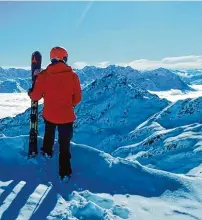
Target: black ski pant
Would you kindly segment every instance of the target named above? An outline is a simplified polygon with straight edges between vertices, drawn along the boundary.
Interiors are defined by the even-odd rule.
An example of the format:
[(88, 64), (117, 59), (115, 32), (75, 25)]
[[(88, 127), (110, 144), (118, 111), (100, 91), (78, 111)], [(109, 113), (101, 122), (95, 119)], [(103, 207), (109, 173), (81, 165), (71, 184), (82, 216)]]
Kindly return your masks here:
[(71, 158), (70, 146), (70, 142), (73, 136), (73, 123), (60, 124), (56, 124), (49, 122), (45, 119), (45, 131), (43, 145), (42, 150), (43, 152), (48, 154), (48, 155), (52, 156), (53, 146), (54, 145), (55, 133), (56, 127), (58, 128), (59, 148), (59, 174), (62, 178), (66, 175), (70, 175), (72, 172), (70, 160)]

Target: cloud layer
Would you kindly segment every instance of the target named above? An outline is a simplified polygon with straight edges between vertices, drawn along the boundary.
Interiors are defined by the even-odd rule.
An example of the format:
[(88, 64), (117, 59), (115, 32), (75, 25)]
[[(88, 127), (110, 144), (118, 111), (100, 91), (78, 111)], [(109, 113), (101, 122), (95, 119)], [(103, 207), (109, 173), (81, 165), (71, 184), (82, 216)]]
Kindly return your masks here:
[[(202, 69), (202, 55), (197, 56), (193, 55), (189, 55), (191, 56), (170, 57), (164, 58), (160, 60), (154, 60), (142, 59), (136, 60), (126, 63), (116, 63), (116, 65), (123, 66), (130, 66), (135, 69), (143, 70), (148, 69), (154, 69), (162, 67), (164, 68), (175, 69), (198, 69)], [(111, 64), (114, 64), (107, 61), (103, 61), (105, 62), (94, 63), (78, 62), (74, 63), (74, 67), (80, 69), (84, 67), (84, 66), (91, 65), (103, 68)]]
[[(135, 69), (141, 70), (154, 69), (162, 67), (164, 68), (173, 69), (202, 69), (202, 55), (197, 55), (199, 56), (193, 55), (189, 55), (191, 56), (170, 57), (164, 58), (160, 60), (152, 60), (144, 59), (134, 60), (126, 63), (112, 63), (109, 61), (104, 61), (96, 63), (90, 63), (83, 61), (79, 61), (72, 64), (73, 68), (81, 69), (85, 67), (86, 66), (94, 66), (102, 68), (104, 68), (112, 64), (113, 65), (126, 66), (130, 66)], [(20, 67), (14, 66), (16, 67), (6, 66), (2, 66), (4, 69), (13, 68), (30, 69), (30, 67)], [(42, 67), (45, 68), (45, 66)]]

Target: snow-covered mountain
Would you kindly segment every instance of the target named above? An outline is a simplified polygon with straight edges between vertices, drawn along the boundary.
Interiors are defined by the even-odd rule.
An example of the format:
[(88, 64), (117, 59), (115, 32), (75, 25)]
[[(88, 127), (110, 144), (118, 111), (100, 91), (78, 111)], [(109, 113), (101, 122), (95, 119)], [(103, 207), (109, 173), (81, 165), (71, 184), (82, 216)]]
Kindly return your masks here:
[(188, 84), (202, 85), (202, 70), (198, 69), (192, 69), (190, 70), (175, 70), (174, 72), (180, 76), (182, 80)]
[(95, 67), (96, 66), (87, 66), (82, 69), (74, 69), (74, 70), (79, 76), (80, 81), (82, 85), (87, 85), (93, 81), (93, 80), (98, 79), (103, 77), (105, 73), (104, 69)]
[(142, 73), (142, 77), (138, 79), (137, 80), (138, 85), (139, 85), (145, 89), (153, 91), (164, 91), (174, 89), (176, 89), (184, 91), (188, 90), (186, 91), (194, 90), (190, 87), (183, 81), (181, 79), (178, 75), (168, 69), (160, 68), (152, 71), (146, 71)]
[[(174, 72), (166, 69), (161, 68), (151, 71), (144, 71), (140, 72), (130, 67), (123, 67), (115, 65), (111, 65), (105, 68), (100, 68), (92, 66), (87, 66), (82, 69), (75, 69), (79, 76), (83, 88), (85, 87), (97, 79), (101, 79), (104, 76), (116, 73), (117, 77), (125, 76), (129, 79), (133, 81), (133, 83), (137, 85), (141, 88), (146, 90), (157, 91), (166, 91), (172, 89), (176, 89), (184, 91), (189, 91), (194, 90), (186, 84), (180, 77), (177, 71)], [(30, 71), (26, 70), (18, 69), (4, 69), (0, 68), (0, 80), (8, 85), (7, 86), (6, 89), (1, 89), (2, 86), (0, 84), (0, 90), (10, 92), (16, 91), (20, 92), (16, 84), (16, 88), (14, 90), (12, 84), (10, 85), (11, 89), (9, 87), (10, 80), (14, 80), (24, 89), (31, 85), (29, 75), (30, 77)]]
[(2, 81), (0, 81), (0, 93), (14, 93), (27, 92), (30, 87), (31, 83), (31, 80), (29, 79), (22, 79), (19, 78), (15, 79), (9, 79)]
[(1, 81), (9, 79), (23, 78), (27, 78), (30, 77), (31, 73), (30, 74), (30, 70), (28, 70), (20, 68), (12, 68), (4, 69), (0, 67), (0, 79)]
[(201, 137), (202, 133), (202, 97), (195, 99), (188, 99), (171, 104), (162, 111), (156, 114), (129, 133), (129, 134), (122, 138), (122, 146), (115, 151), (113, 155), (125, 158), (129, 158), (133, 160), (137, 160), (143, 164), (158, 169), (180, 173), (192, 173), (192, 169), (193, 169), (202, 163), (202, 141)]
[(156, 91), (166, 91), (172, 89), (176, 89), (184, 91), (194, 90), (186, 84), (178, 75), (171, 71), (167, 69), (161, 68), (151, 71), (143, 71), (141, 72), (134, 69), (128, 66), (129, 67), (124, 67), (112, 65), (109, 66), (105, 68), (87, 67), (86, 67), (81, 70), (76, 70), (81, 78), (81, 82), (91, 82), (93, 78), (94, 79), (98, 79), (106, 75), (115, 73), (120, 76), (121, 75), (127, 76), (129, 79), (133, 80), (133, 82), (143, 89), (147, 90)]
[(78, 117), (77, 121), (75, 125), (76, 129), (75, 141), (80, 143), (84, 143), (109, 152), (112, 150), (110, 144), (112, 140), (117, 139), (124, 134), (134, 129), (141, 123), (154, 114), (158, 112), (167, 106), (169, 102), (164, 99), (159, 99), (158, 96), (151, 94), (145, 90), (139, 88), (130, 80), (126, 76), (118, 75), (114, 72), (106, 75), (101, 79), (96, 80), (83, 90), (83, 101), (76, 110), (76, 113)]
[(160, 123), (163, 127), (168, 128), (172, 128), (180, 126), (187, 125), (195, 123), (201, 123), (202, 125), (202, 95), (201, 97), (194, 99), (189, 99), (177, 101), (176, 103), (173, 103), (166, 108), (156, 116), (154, 117), (156, 122)]
[(19, 93), (28, 91), (28, 90), (31, 86), (31, 77), (30, 79), (31, 74), (29, 70), (22, 69), (18, 68), (14, 68), (4, 69), (0, 67), (0, 93)]
[(129, 67), (124, 67), (112, 65), (109, 66), (105, 68), (87, 67), (86, 67), (81, 70), (76, 70), (79, 75), (81, 79), (81, 82), (85, 84), (87, 81), (87, 83), (92, 82), (92, 79), (97, 79), (101, 78), (101, 77), (112, 73), (113, 74), (115, 73), (120, 76), (121, 75), (126, 76), (130, 79), (136, 84), (143, 89), (147, 90), (156, 91), (166, 91), (172, 89), (176, 89), (184, 91), (192, 91), (193, 89), (186, 84), (178, 75), (171, 71), (167, 69), (161, 68), (151, 71), (143, 71), (141, 72), (134, 69), (128, 66)]
[[(118, 140), (125, 134), (133, 130), (139, 125), (153, 115), (166, 107), (170, 103), (164, 99), (159, 99), (157, 95), (151, 94), (145, 90), (139, 88), (129, 80), (126, 76), (118, 75), (115, 73), (111, 73), (101, 78), (96, 80), (83, 90), (83, 100), (76, 110), (77, 120), (75, 124), (75, 130), (74, 141), (80, 143), (86, 144), (109, 152), (113, 151), (115, 147), (114, 145), (111, 149), (114, 139)], [(29, 110), (24, 113), (26, 114), (21, 114), (12, 119), (6, 119), (0, 120), (0, 130), (7, 135), (13, 135), (26, 134), (29, 127)], [(12, 133), (7, 127), (8, 120), (10, 125), (13, 125)], [(42, 126), (40, 130), (44, 130)], [(123, 125), (125, 129), (122, 129)]]

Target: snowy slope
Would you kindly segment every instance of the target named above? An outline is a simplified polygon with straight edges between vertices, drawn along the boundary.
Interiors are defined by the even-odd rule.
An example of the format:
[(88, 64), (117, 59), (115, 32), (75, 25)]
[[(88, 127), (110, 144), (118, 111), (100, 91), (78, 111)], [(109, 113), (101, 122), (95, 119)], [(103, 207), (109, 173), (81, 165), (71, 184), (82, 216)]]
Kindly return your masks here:
[(31, 80), (30, 78), (31, 74), (29, 70), (22, 69), (18, 68), (14, 68), (4, 69), (0, 67), (0, 93), (20, 93), (28, 91), (28, 90), (31, 86)]
[[(98, 219), (102, 220), (117, 219), (160, 219), (163, 217), (167, 219), (201, 219), (202, 197), (200, 188), (202, 187), (202, 178), (198, 177), (191, 177), (173, 174), (144, 167), (138, 163), (116, 158), (87, 146), (72, 144), (72, 159), (74, 174), (68, 185), (59, 183), (57, 179), (57, 168), (56, 153), (52, 160), (45, 161), (41, 157), (31, 160), (26, 160), (28, 136), (22, 136), (11, 138), (3, 136), (0, 139), (0, 163), (2, 170), (0, 174), (0, 219), (67, 219)], [(94, 165), (89, 167), (89, 162)], [(43, 139), (39, 138), (39, 144)], [(57, 145), (55, 145), (55, 151), (57, 151)]]
[[(119, 148), (112, 155), (135, 160), (137, 160), (141, 163), (147, 166), (176, 173), (187, 173), (196, 167), (202, 164), (202, 143), (201, 134), (202, 127), (199, 123), (187, 126), (183, 126), (173, 129), (164, 129), (154, 132), (148, 131), (147, 136), (148, 137), (137, 140), (131, 145), (133, 137), (131, 132), (131, 141), (125, 141), (126, 145)], [(138, 134), (138, 131), (134, 131), (133, 135)], [(139, 132), (140, 134), (142, 130), (140, 128)], [(144, 131), (148, 128), (144, 127)]]
[(12, 68), (4, 69), (0, 67), (0, 93), (19, 93), (28, 91), (28, 90), (31, 86), (31, 80), (30, 76), (31, 76), (30, 70), (23, 69), (17, 68)]
[(156, 121), (162, 125), (167, 128), (173, 128), (177, 126), (186, 125), (194, 123), (202, 123), (202, 97), (201, 97), (194, 99), (190, 99), (180, 100), (170, 105), (161, 112), (155, 117), (155, 121)]
[(17, 78), (19, 79), (9, 79), (2, 81), (0, 81), (0, 93), (20, 93), (27, 92), (28, 90), (31, 86), (31, 84), (30, 79), (23, 79)]
[(187, 70), (174, 70), (175, 73), (179, 75), (182, 80), (188, 84), (202, 85), (202, 70), (198, 69), (189, 69)]
[(128, 134), (122, 138), (122, 144), (120, 141), (120, 147), (112, 155), (125, 158), (126, 157), (133, 160), (137, 160), (144, 164), (155, 168), (178, 173), (187, 173), (202, 163), (202, 140), (201, 138), (202, 124), (201, 120), (202, 116), (202, 98), (198, 98), (196, 99), (188, 99), (171, 104), (159, 113), (153, 116)]
[(20, 86), (23, 90), (27, 92), (29, 88), (30, 88), (32, 84), (31, 81), (31, 77), (26, 77), (28, 78), (17, 78), (16, 81)]

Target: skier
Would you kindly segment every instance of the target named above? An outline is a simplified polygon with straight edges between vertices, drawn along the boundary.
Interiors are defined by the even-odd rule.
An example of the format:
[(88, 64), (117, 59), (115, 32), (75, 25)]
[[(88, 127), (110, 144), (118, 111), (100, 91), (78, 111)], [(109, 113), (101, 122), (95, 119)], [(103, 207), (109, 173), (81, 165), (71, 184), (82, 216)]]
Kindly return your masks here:
[(44, 99), (43, 116), (45, 123), (45, 132), (44, 136), (43, 145), (41, 149), (41, 153), (45, 156), (50, 158), (52, 157), (56, 126), (58, 128), (59, 146), (59, 175), (61, 180), (64, 181), (68, 180), (71, 177), (72, 171), (70, 159), (71, 159), (70, 146), (70, 141), (73, 136), (73, 123), (76, 118), (74, 112), (74, 108), (81, 100), (81, 95), (82, 95), (80, 83), (78, 75), (72, 70), (71, 66), (67, 65), (68, 55), (67, 51), (61, 47), (54, 47), (50, 52), (50, 56), (51, 64), (47, 66), (47, 68), (38, 74), (33, 90), (28, 93), (31, 99), (35, 101), (39, 101), (42, 97)]

